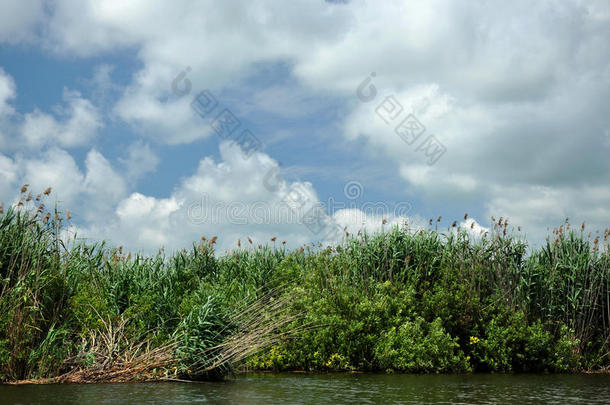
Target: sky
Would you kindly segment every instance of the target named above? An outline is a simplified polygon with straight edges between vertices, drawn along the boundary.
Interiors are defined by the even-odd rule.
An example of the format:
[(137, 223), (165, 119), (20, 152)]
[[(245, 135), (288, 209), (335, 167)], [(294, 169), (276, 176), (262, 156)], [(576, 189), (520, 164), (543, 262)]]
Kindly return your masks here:
[(286, 242), (291, 248), (310, 242), (336, 243), (347, 232), (378, 232), (393, 226), (426, 227), (430, 218), (443, 217), (438, 227), (445, 230), (455, 222), (476, 237), (490, 230), (492, 218), (508, 218), (511, 232), (536, 246), (567, 218), (576, 225), (585, 220), (588, 232), (601, 233), (610, 223), (610, 4), (606, 1), (333, 1), (171, 1), (1, 0), (0, 5), (0, 199), (6, 206), (18, 204), (23, 183), (35, 194), (52, 187), (45, 204), (72, 212), (64, 231), (67, 238), (101, 241), (132, 251), (149, 252), (187, 248), (202, 237), (217, 237), (217, 251), (227, 251), (250, 238), (255, 245)]

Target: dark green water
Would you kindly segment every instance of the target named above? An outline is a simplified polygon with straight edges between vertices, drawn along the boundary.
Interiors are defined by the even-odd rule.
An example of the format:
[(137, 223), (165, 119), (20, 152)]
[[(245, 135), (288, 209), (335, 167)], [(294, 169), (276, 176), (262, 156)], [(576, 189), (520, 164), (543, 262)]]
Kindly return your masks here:
[(449, 403), (610, 403), (610, 375), (385, 375), (363, 374), (254, 374), (238, 377), (232, 381), (217, 383), (102, 384), (82, 385), (0, 386), (0, 404), (179, 404), (194, 403), (217, 404), (337, 404)]

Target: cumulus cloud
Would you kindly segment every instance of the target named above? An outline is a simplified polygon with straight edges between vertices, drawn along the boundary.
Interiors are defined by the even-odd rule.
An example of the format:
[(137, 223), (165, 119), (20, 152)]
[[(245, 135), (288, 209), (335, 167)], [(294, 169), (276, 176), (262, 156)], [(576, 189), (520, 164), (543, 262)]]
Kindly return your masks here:
[(126, 178), (130, 181), (135, 182), (147, 174), (154, 173), (159, 163), (159, 158), (149, 145), (144, 143), (141, 141), (136, 141), (127, 148), (126, 156), (119, 159), (126, 172)]
[[(491, 2), (465, 5), (461, 1), (381, 2), (357, 0), (344, 4), (320, 1), (268, 2), (179, 2), (63, 1), (50, 4), (41, 45), (58, 53), (88, 58), (119, 49), (133, 49), (142, 66), (112, 109), (117, 117), (158, 142), (172, 144), (193, 142), (212, 133), (190, 109), (191, 97), (200, 89), (220, 90), (235, 87), (264, 64), (283, 63), (294, 82), (286, 86), (277, 82), (255, 94), (253, 103), (260, 109), (298, 118), (306, 93), (339, 99), (345, 116), (342, 128), (344, 138), (355, 143), (362, 142), (392, 162), (409, 192), (438, 203), (482, 206), (485, 215), (510, 216), (537, 238), (551, 222), (561, 221), (563, 216), (583, 217), (600, 226), (609, 219), (607, 188), (610, 116), (605, 112), (610, 101), (610, 7), (606, 1)], [(199, 229), (178, 217), (194, 196), (209, 192), (212, 203), (235, 201), (277, 203), (278, 191), (269, 194), (259, 186), (265, 167), (274, 168), (274, 160), (259, 153), (248, 162), (224, 150), (220, 163), (204, 158), (195, 174), (179, 184), (166, 200), (136, 194), (118, 201), (124, 215), (118, 215), (113, 228), (127, 240), (172, 242), (167, 233), (179, 228), (179, 241), (200, 231), (215, 232), (221, 228)], [(23, 131), (29, 146), (46, 142), (66, 148), (87, 143), (101, 126), (94, 108), (78, 94), (66, 97), (67, 108), (60, 118), (37, 110), (25, 116)], [(129, 182), (153, 171), (155, 160), (145, 147), (129, 152), (122, 162)], [(149, 225), (140, 237), (125, 225), (136, 209), (132, 197), (165, 219), (166, 228)], [(396, 133), (397, 124), (411, 112), (426, 130), (410, 143)], [(432, 134), (447, 151), (433, 166), (420, 144)], [(364, 103), (355, 98), (356, 87), (374, 71), (375, 100)], [(17, 19), (24, 33), (13, 38), (31, 39), (36, 32), (31, 26), (41, 12), (24, 10)], [(9, 102), (15, 95), (14, 84), (0, 73), (0, 111), (12, 111)], [(389, 95), (400, 103), (401, 114), (394, 119), (382, 119), (376, 109)], [(362, 221), (357, 212), (336, 213), (337, 220)], [(0, 28), (0, 42), (14, 31), (10, 22)], [(290, 227), (281, 229), (299, 240), (307, 239), (302, 232)], [(316, 200), (314, 186), (303, 183), (302, 188)], [(178, 92), (172, 91), (172, 83), (182, 71)], [(226, 228), (228, 240), (242, 232)], [(259, 227), (246, 230), (271, 235)], [(5, 172), (13, 166), (4, 161)]]
[(81, 171), (73, 156), (65, 150), (53, 147), (41, 152), (27, 156), (19, 155), (13, 159), (0, 154), (0, 200), (9, 203), (16, 203), (18, 196), (18, 189), (24, 184), (28, 184), (32, 193), (40, 193), (48, 187), (52, 187), (52, 193), (47, 202), (49, 208), (56, 203), (61, 210), (69, 209), (75, 213), (74, 217), (81, 222), (100, 221), (105, 221), (109, 214), (113, 214), (117, 203), (127, 195), (127, 189), (125, 180), (102, 154), (93, 149), (88, 152), (85, 161), (85, 172)]
[[(168, 143), (185, 143), (211, 135), (190, 109), (190, 102), (195, 91), (208, 88), (216, 90), (235, 83), (238, 78), (247, 76), (252, 64), (294, 59), (309, 54), (309, 49), (319, 43), (340, 38), (349, 18), (349, 10), (339, 5), (322, 2), (298, 1), (288, 4), (267, 1), (259, 3), (243, 2), (184, 1), (163, 3), (108, 1), (103, 3), (92, 1), (60, 1), (53, 4), (46, 26), (48, 35), (42, 40), (45, 46), (62, 54), (75, 54), (85, 57), (102, 54), (111, 50), (133, 48), (138, 50), (137, 56), (144, 64), (115, 107), (115, 113), (146, 135)], [(190, 82), (191, 97), (177, 97), (172, 91), (172, 83), (187, 66), (191, 68), (187, 78)], [(180, 83), (181, 90), (187, 84)]]
[[(396, 227), (404, 229), (416, 228), (422, 225), (419, 221), (411, 221), (407, 216), (397, 216), (390, 214), (379, 214), (369, 213), (360, 209), (349, 208), (351, 209), (342, 209), (333, 214), (333, 219), (350, 234), (358, 234), (359, 231), (371, 234), (392, 229)], [(336, 240), (332, 242), (338, 242)]]
[(13, 99), (16, 95), (16, 87), (14, 82), (12, 78), (0, 67), (0, 116), (5, 115), (11, 115), (14, 111), (13, 107), (9, 104), (9, 100)]
[(481, 238), (487, 235), (489, 235), (490, 229), (481, 225), (476, 219), (472, 218), (468, 218), (460, 223), (460, 228), (466, 230), (470, 237), (476, 240)]
[(59, 109), (60, 120), (51, 115), (37, 110), (25, 115), (23, 124), (22, 133), (29, 148), (40, 148), (48, 144), (53, 144), (65, 147), (71, 147), (88, 145), (92, 139), (96, 136), (103, 125), (102, 118), (94, 105), (88, 100), (82, 97), (80, 93), (72, 91), (64, 90), (63, 99), (67, 106)]
[(11, 158), (4, 155), (0, 154), (0, 203), (2, 198), (6, 198), (15, 192), (16, 188), (17, 172), (17, 167), (15, 163)]
[(73, 157), (66, 151), (55, 147), (48, 150), (39, 156), (22, 157), (17, 159), (17, 164), (22, 172), (20, 178), (22, 183), (27, 183), (34, 192), (41, 192), (48, 187), (52, 187), (54, 191), (53, 195), (60, 199), (63, 206), (69, 207), (76, 204), (76, 197), (81, 191), (84, 176), (80, 171)]
[[(388, 32), (375, 23), (383, 19), (373, 18), (366, 32), (356, 29), (348, 35), (347, 43), (357, 43), (368, 70), (362, 73), (361, 81), (371, 72), (378, 72), (371, 82), (379, 92), (374, 102), (360, 103), (354, 97), (355, 107), (345, 120), (344, 133), (348, 139), (362, 139), (396, 161), (401, 177), (409, 184), (409, 191), (439, 202), (485, 205), (485, 215), (511, 215), (526, 229), (533, 240), (539, 240), (553, 223), (560, 223), (565, 215), (589, 220), (601, 228), (608, 219), (606, 196), (595, 191), (607, 187), (608, 147), (602, 140), (610, 122), (602, 107), (610, 101), (609, 85), (610, 47), (600, 39), (610, 34), (609, 9), (607, 3), (550, 2), (533, 6), (520, 2), (489, 7), (469, 6), (459, 10), (451, 5), (440, 9), (435, 1), (424, 5), (411, 3), (392, 16), (393, 5), (368, 11), (396, 22), (404, 30), (400, 40), (383, 40), (373, 48), (373, 32)], [(395, 128), (409, 113), (414, 114), (425, 129), (423, 135), (411, 144), (400, 137)], [(428, 135), (433, 135), (446, 147), (446, 153), (433, 165), (427, 165), (427, 156), (418, 148)], [(324, 54), (346, 56), (330, 58), (337, 72), (355, 52), (339, 44)], [(383, 103), (390, 95), (399, 103), (395, 111), (403, 111), (391, 121)], [(377, 51), (393, 55), (375, 67)]]
[(34, 150), (41, 150), (48, 146), (58, 146), (66, 148), (81, 146), (86, 146), (98, 135), (99, 131), (104, 125), (101, 114), (95, 106), (78, 92), (64, 88), (63, 95), (64, 104), (55, 106), (54, 115), (37, 109), (24, 115), (16, 111), (12, 103), (17, 96), (17, 89), (13, 79), (0, 66), (0, 137), (1, 147), (4, 152), (13, 151), (24, 147)]
[(89, 151), (85, 160), (86, 170), (86, 175), (82, 184), (82, 190), (86, 195), (87, 200), (84, 203), (88, 208), (84, 211), (89, 214), (89, 220), (96, 220), (96, 218), (105, 218), (112, 213), (113, 207), (127, 194), (127, 187), (125, 179), (115, 170), (107, 159), (99, 152), (94, 149)]
[[(282, 191), (288, 184), (271, 192), (265, 185), (267, 173), (278, 168), (277, 163), (264, 154), (256, 153), (247, 159), (236, 146), (225, 143), (221, 147), (221, 160), (217, 162), (210, 158), (202, 159), (196, 172), (182, 180), (171, 195), (165, 198), (157, 198), (139, 193), (133, 193), (119, 202), (111, 220), (94, 224), (81, 230), (80, 234), (95, 238), (109, 238), (133, 250), (153, 251), (161, 247), (171, 250), (186, 247), (204, 235), (208, 237), (218, 236), (219, 249), (233, 248), (240, 237), (245, 244), (248, 235), (258, 243), (266, 244), (272, 236), (289, 239), (292, 245), (308, 242), (307, 229), (300, 223), (287, 223), (285, 215), (291, 211), (281, 205)], [(311, 192), (310, 185), (302, 185)]]
[(7, 143), (12, 130), (11, 125), (11, 118), (14, 113), (14, 109), (10, 103), (16, 96), (16, 87), (12, 78), (0, 66), (0, 144), (4, 148)]
[(344, 226), (354, 233), (361, 229), (372, 232), (382, 229), (382, 220), (387, 219), (386, 228), (396, 225), (403, 225), (408, 218), (372, 214), (356, 209), (339, 210), (330, 216), (324, 215), (324, 228), (308, 226), (308, 220), (304, 218), (316, 207), (324, 208), (311, 184), (306, 182), (291, 182), (282, 178), (278, 163), (264, 153), (255, 153), (247, 158), (238, 147), (224, 142), (220, 149), (220, 161), (208, 157), (201, 160), (195, 173), (183, 179), (168, 197), (158, 198), (135, 192), (119, 201), (113, 214), (102, 221), (91, 222), (78, 228), (78, 235), (96, 240), (109, 239), (131, 250), (152, 252), (161, 247), (173, 252), (205, 237), (218, 236), (218, 251), (236, 249), (239, 238), (244, 246), (249, 246), (248, 237), (252, 239), (255, 247), (259, 244), (271, 244), (270, 237), (277, 237), (277, 244), (284, 240), (292, 247), (315, 241), (335, 243), (341, 240)]
[(0, 42), (7, 42), (13, 44), (21, 42), (29, 42), (34, 40), (37, 36), (36, 25), (41, 22), (44, 16), (44, 3), (36, 1), (4, 0), (0, 4)]
[(589, 185), (585, 184), (577, 187), (554, 187), (530, 185), (518, 185), (496, 191), (487, 205), (487, 215), (502, 215), (506, 218), (510, 218), (511, 223), (515, 225), (522, 225), (528, 240), (541, 242), (548, 235), (550, 230), (563, 224), (566, 218), (577, 224), (584, 220), (588, 223), (588, 231), (596, 235), (602, 234), (608, 225), (610, 214), (610, 189), (605, 185)]

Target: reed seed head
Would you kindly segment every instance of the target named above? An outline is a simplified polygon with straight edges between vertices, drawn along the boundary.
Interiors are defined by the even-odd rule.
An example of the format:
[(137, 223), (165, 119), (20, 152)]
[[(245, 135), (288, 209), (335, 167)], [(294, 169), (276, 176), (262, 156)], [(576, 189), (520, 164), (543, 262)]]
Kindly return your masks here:
[(42, 193), (45, 195), (49, 195), (51, 193), (52, 189), (53, 188), (49, 187)]

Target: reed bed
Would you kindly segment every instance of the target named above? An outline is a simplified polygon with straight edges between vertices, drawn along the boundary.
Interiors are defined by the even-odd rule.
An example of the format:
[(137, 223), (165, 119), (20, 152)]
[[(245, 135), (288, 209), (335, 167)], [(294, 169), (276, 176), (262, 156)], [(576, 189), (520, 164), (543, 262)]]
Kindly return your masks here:
[(488, 234), (475, 235), (454, 223), (444, 232), (439, 232), (440, 216), (427, 229), (391, 228), (377, 234), (348, 235), (338, 246), (306, 245), (291, 251), (273, 238), (265, 245), (247, 236), (237, 241), (237, 249), (220, 256), (213, 250), (218, 237), (203, 237), (193, 246), (167, 257), (161, 249), (155, 256), (141, 256), (102, 243), (62, 242), (61, 229), (71, 216), (55, 207), (50, 210), (43, 205), (50, 188), (35, 197), (23, 186), (21, 202), (0, 212), (0, 381), (29, 383), (78, 382), (108, 382), (217, 379), (243, 369), (270, 370), (357, 370), (414, 372), (517, 371), (598, 371), (610, 368), (610, 263), (608, 251), (609, 229), (602, 235), (588, 235), (585, 223), (574, 230), (566, 220), (540, 248), (531, 248), (502, 217)]

